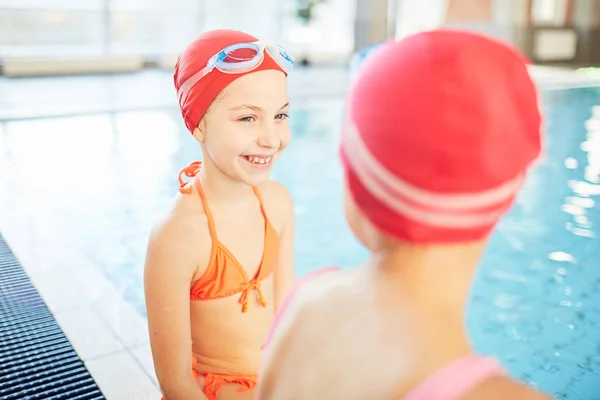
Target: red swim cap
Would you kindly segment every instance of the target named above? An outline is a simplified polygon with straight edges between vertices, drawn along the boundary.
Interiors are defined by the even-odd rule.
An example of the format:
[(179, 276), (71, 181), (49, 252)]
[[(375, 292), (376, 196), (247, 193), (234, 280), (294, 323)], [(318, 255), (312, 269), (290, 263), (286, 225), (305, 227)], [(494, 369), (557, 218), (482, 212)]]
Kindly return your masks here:
[[(197, 127), (210, 105), (220, 92), (232, 82), (242, 76), (258, 71), (272, 69), (286, 72), (265, 52), (264, 60), (258, 67), (248, 72), (232, 74), (223, 73), (217, 69), (213, 70), (199, 81), (190, 89), (189, 94), (178, 99), (182, 114), (187, 128), (192, 132)], [(188, 46), (179, 57), (176, 64), (174, 76), (175, 87), (178, 92), (183, 83), (206, 66), (209, 59), (228, 46), (240, 43), (254, 42), (258, 39), (248, 34), (233, 30), (213, 30), (204, 33)]]
[(396, 238), (418, 244), (463, 242), (485, 238), (511, 205), (530, 165), (539, 156), (541, 144), (540, 130), (541, 120), (536, 89), (528, 72), (525, 58), (507, 45), (477, 34), (450, 30), (439, 30), (416, 34), (398, 42), (389, 42), (364, 62), (349, 95), (347, 120), (342, 133), (341, 153), (350, 191), (357, 205), (370, 221), (384, 232)]

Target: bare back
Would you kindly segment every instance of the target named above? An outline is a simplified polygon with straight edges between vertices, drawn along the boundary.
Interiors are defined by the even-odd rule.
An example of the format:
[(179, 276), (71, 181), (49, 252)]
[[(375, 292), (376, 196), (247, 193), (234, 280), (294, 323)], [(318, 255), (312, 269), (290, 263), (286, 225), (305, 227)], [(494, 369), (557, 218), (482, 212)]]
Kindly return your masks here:
[[(434, 372), (471, 351), (463, 343), (450, 337), (445, 341), (426, 333), (425, 324), (406, 301), (406, 307), (399, 307), (395, 294), (386, 294), (364, 268), (326, 273), (308, 282), (299, 289), (283, 315), (265, 353), (259, 390), (261, 400), (272, 400), (286, 398), (314, 398), (341, 399), (358, 398), (368, 400), (401, 398), (427, 379)], [(530, 390), (503, 376), (497, 376), (486, 381), (462, 400), (480, 400), (512, 398), (539, 400), (548, 398)], [(442, 335), (445, 331), (442, 326), (437, 328)]]

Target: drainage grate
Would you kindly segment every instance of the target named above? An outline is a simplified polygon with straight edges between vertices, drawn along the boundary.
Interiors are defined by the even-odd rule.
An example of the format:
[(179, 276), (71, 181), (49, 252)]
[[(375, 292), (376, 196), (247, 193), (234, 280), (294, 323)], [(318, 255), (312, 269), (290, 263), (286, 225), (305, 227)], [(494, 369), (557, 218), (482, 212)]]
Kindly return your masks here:
[(104, 397), (81, 360), (77, 355), (18, 261), (0, 234), (0, 400), (96, 400)]

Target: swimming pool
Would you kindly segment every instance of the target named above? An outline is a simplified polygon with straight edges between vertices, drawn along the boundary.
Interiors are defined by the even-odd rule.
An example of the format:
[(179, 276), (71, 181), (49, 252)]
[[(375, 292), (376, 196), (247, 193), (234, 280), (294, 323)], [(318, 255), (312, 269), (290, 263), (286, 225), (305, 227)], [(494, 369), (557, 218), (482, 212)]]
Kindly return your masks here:
[[(600, 208), (596, 203), (600, 198), (600, 88), (545, 92), (544, 101), (547, 117), (546, 155), (530, 176), (513, 210), (494, 234), (474, 287), (468, 322), (474, 342), (479, 350), (497, 355), (516, 376), (562, 399), (600, 399)], [(5, 156), (1, 166), (13, 177), (0, 184), (0, 201), (4, 193), (20, 194), (2, 204), (0, 216), (13, 212), (28, 213), (50, 251), (62, 247), (92, 260), (140, 312), (144, 312), (142, 279), (143, 261), (148, 233), (157, 216), (165, 209), (177, 191), (178, 170), (198, 157), (199, 150), (182, 125), (178, 111), (160, 110), (91, 115), (56, 119), (8, 122), (0, 126), (0, 153)], [(323, 265), (353, 266), (361, 263), (368, 256), (351, 235), (344, 222), (337, 143), (343, 105), (340, 99), (296, 106), (291, 117), (295, 140), (274, 171), (274, 177), (286, 184), (294, 195), (297, 215), (296, 265), (301, 275)], [(31, 202), (34, 194), (44, 197), (47, 206), (42, 209), (20, 208), (23, 202)]]

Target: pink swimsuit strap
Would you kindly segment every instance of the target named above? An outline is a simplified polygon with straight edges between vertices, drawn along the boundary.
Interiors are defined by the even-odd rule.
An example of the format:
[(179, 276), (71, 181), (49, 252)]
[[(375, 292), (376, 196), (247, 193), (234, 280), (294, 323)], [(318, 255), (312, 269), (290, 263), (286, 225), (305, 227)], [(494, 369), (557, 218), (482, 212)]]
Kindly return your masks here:
[(424, 381), (413, 389), (406, 395), (402, 397), (402, 400), (459, 400), (475, 389), (488, 379), (499, 376), (504, 376), (505, 372), (499, 362), (495, 358), (476, 355), (468, 355), (457, 360), (443, 367), (432, 374)]

